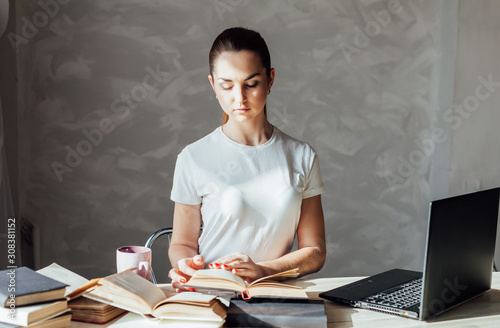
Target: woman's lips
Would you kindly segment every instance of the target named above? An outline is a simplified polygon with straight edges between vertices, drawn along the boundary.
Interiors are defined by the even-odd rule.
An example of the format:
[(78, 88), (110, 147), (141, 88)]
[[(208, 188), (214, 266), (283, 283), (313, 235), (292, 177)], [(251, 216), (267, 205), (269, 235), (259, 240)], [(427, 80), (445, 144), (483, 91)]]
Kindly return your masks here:
[(244, 113), (248, 111), (250, 109), (248, 108), (240, 108), (233, 110), (238, 113)]

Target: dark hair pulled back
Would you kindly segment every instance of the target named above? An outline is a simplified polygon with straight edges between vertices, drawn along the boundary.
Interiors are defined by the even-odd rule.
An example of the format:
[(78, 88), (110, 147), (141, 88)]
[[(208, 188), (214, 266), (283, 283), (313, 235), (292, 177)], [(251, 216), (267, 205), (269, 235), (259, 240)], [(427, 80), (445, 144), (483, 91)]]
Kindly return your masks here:
[[(241, 27), (233, 27), (225, 30), (217, 36), (213, 43), (209, 53), (209, 61), (210, 75), (213, 77), (214, 66), (217, 59), (223, 52), (227, 52), (250, 51), (255, 53), (259, 58), (263, 67), (265, 68), (267, 78), (270, 78), (271, 64), (270, 54), (266, 43), (260, 34), (255, 31)], [(229, 118), (225, 112), (223, 115), (222, 124), (225, 124)], [(264, 112), (267, 116), (267, 110), (265, 106)]]
[(234, 27), (225, 30), (215, 39), (209, 53), (209, 61), (210, 73), (213, 77), (214, 63), (221, 53), (228, 51), (232, 51), (236, 52), (241, 51), (251, 51), (257, 54), (261, 61), (262, 65), (266, 70), (267, 77), (269, 77), (271, 66), (270, 54), (267, 46), (264, 40), (258, 32), (241, 27)]

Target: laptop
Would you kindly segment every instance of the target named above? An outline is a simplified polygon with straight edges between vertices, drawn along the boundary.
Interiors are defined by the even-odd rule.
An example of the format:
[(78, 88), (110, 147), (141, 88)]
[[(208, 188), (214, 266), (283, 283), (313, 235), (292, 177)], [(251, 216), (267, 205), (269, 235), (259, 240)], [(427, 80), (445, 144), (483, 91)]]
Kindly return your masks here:
[(359, 308), (364, 308), (421, 320), (425, 320), (478, 296), (491, 288), (499, 207), (500, 187), (434, 201), (430, 203), (426, 250), (423, 273), (409, 270), (394, 269), (318, 294), (322, 298)]

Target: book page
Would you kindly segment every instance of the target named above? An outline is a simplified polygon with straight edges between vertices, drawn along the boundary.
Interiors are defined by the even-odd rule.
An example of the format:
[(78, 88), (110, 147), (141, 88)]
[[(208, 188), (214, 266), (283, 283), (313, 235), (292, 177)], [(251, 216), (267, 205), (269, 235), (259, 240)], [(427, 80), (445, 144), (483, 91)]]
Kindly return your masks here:
[(129, 270), (120, 273), (114, 274), (105, 278), (100, 279), (99, 284), (118, 291), (122, 291), (123, 293), (128, 295), (147, 304), (152, 311), (155, 305), (165, 299), (165, 295), (161, 289), (146, 279)]
[(251, 286), (252, 290), (253, 289), (257, 287), (261, 288), (277, 288), (290, 289), (294, 289), (303, 290), (303, 288), (299, 286), (294, 285), (290, 285), (283, 283), (270, 280), (265, 280), (267, 281), (262, 281), (257, 284)]
[(48, 266), (36, 271), (43, 275), (66, 284), (68, 285), (66, 288), (65, 296), (69, 294), (80, 287), (88, 282), (89, 280), (61, 266), (56, 263), (52, 263), (52, 264)]
[(213, 295), (204, 294), (195, 292), (182, 292), (184, 293), (179, 293), (161, 302), (154, 307), (156, 308), (162, 304), (173, 303), (191, 304), (196, 305), (208, 305), (212, 303), (217, 297)]
[(160, 318), (196, 320), (216, 320), (222, 323), (223, 319), (226, 315), (226, 310), (218, 301), (216, 296), (193, 292), (187, 292), (183, 293), (180, 293), (160, 303), (154, 310), (153, 315), (156, 317)]
[(196, 306), (177, 303), (172, 303), (167, 305), (159, 307), (154, 313), (155, 317), (162, 319), (188, 320), (191, 321), (198, 320), (202, 322), (209, 322), (216, 321), (222, 324), (226, 315), (226, 309), (219, 304), (215, 303), (210, 306)]
[(76, 299), (69, 302), (68, 305), (72, 310), (76, 309), (91, 310), (100, 311), (104, 311), (108, 308), (113, 308), (113, 307), (105, 303), (99, 302), (88, 298), (82, 297), (80, 297)]
[(266, 297), (291, 298), (300, 298), (307, 299), (308, 297), (305, 291), (300, 287), (296, 286), (292, 286), (280, 283), (268, 283), (264, 282), (259, 284), (255, 285), (248, 289), (249, 293), (251, 297), (261, 296)]
[(168, 298), (178, 294), (175, 290), (171, 284), (160, 284), (158, 285), (157, 285), (163, 292), (164, 293), (166, 298)]
[(211, 322), (205, 321), (197, 321), (195, 317), (190, 321), (185, 318), (177, 320), (173, 319), (164, 319), (160, 321), (151, 321), (137, 314), (133, 313), (128, 313), (113, 324), (108, 327), (111, 328), (123, 328), (138, 327), (145, 328), (160, 327), (164, 328), (168, 327), (175, 328), (219, 328), (222, 326), (220, 321)]
[[(214, 277), (223, 281), (228, 281), (236, 284), (240, 286), (239, 290), (246, 287), (247, 283), (243, 279), (236, 275), (235, 275), (229, 271), (218, 269), (206, 269), (202, 270), (198, 270), (191, 279), (195, 280), (199, 279), (203, 279), (214, 278)], [(187, 286), (189, 285), (189, 281), (186, 285)], [(220, 287), (223, 288), (222, 284)]]
[(147, 304), (145, 300), (141, 299), (134, 295), (122, 289), (113, 289), (106, 286), (99, 285), (89, 292), (88, 292), (82, 296), (99, 302), (104, 303), (129, 311), (142, 314), (151, 314), (151, 307)]
[(249, 284), (249, 287), (253, 285), (255, 285), (262, 281), (267, 280), (272, 280), (282, 278), (294, 278), (298, 277), (299, 273), (298, 272), (298, 268), (294, 268), (296, 269), (293, 269), (281, 272), (258, 279)]

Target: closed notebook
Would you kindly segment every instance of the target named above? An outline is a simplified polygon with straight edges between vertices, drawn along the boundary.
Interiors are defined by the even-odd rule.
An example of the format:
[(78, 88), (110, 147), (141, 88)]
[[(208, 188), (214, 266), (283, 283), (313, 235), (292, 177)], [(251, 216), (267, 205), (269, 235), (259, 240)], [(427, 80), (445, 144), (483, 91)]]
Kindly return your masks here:
[(18, 267), (20, 268), (0, 271), (0, 301), (3, 307), (10, 307), (11, 305), (17, 307), (24, 305), (50, 301), (64, 298), (66, 284), (60, 282), (56, 280), (49, 278), (26, 267)]

